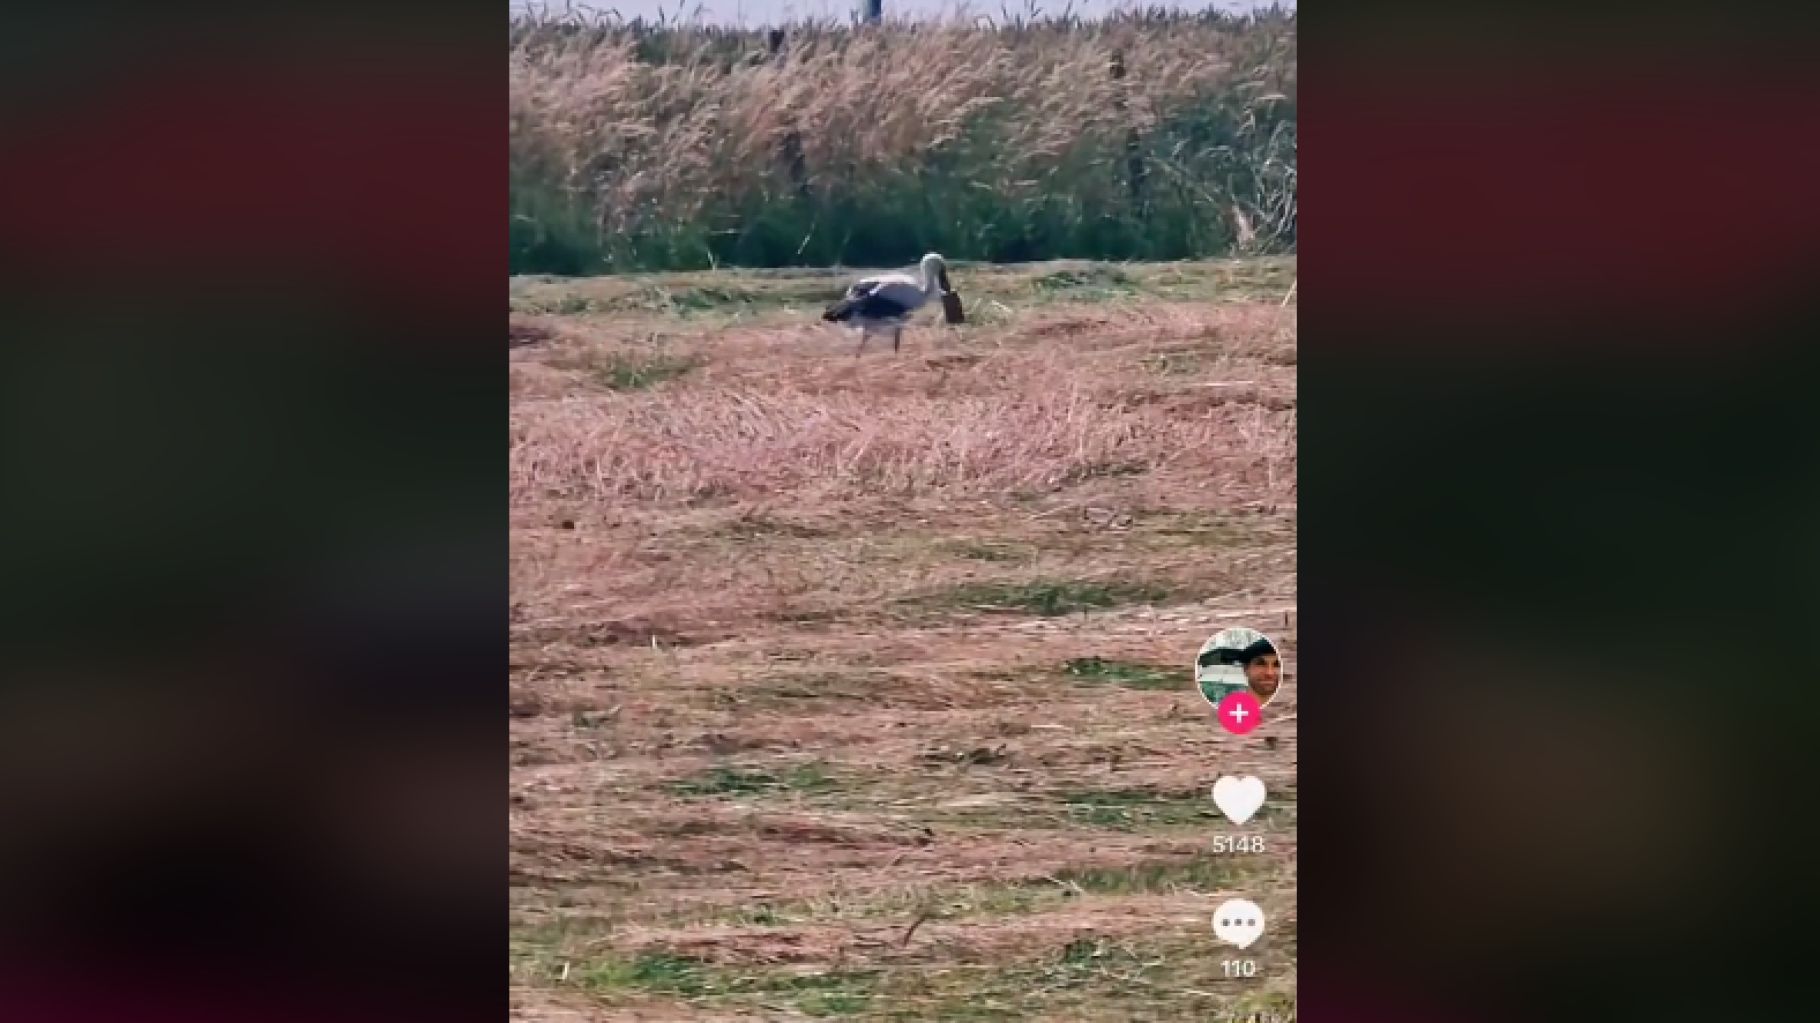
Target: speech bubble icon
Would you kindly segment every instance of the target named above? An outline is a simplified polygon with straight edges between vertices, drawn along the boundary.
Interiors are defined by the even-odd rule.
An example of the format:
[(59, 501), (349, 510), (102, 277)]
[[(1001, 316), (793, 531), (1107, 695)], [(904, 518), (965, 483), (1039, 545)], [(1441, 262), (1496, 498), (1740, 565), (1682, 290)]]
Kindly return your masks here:
[(1225, 816), (1235, 824), (1242, 825), (1252, 817), (1262, 805), (1266, 796), (1265, 784), (1256, 776), (1226, 776), (1219, 778), (1212, 790), (1213, 801)]
[(1216, 911), (1213, 923), (1214, 932), (1219, 939), (1242, 949), (1249, 947), (1261, 937), (1265, 926), (1264, 915), (1257, 905), (1245, 899), (1232, 899), (1221, 904)]

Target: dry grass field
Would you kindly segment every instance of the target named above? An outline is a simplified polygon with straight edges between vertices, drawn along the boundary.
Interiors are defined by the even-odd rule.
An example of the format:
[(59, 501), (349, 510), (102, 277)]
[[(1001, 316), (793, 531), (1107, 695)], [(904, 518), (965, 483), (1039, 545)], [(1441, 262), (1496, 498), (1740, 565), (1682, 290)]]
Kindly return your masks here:
[[(897, 353), (875, 342), (857, 359), (852, 336), (816, 319), (850, 274), (830, 271), (733, 271), (512, 282), (511, 975), (515, 1020), (1137, 1020), (1294, 1019), (1296, 822), (1296, 337), (1293, 256), (1189, 263), (954, 266), (970, 322), (950, 327), (925, 310)], [(1192, 659), (1210, 633), (1231, 623), (1262, 628), (1282, 646), (1288, 681), (1260, 729), (1240, 739), (1222, 732), (1192, 681)], [(1215, 905), (1233, 895), (1255, 899), (1271, 919), (1252, 981), (1225, 978), (1210, 922)], [(1242, 829), (1218, 816), (1208, 790), (1225, 773), (1257, 773), (1271, 788), (1267, 809)], [(1215, 853), (1214, 836), (1263, 834), (1264, 854)]]

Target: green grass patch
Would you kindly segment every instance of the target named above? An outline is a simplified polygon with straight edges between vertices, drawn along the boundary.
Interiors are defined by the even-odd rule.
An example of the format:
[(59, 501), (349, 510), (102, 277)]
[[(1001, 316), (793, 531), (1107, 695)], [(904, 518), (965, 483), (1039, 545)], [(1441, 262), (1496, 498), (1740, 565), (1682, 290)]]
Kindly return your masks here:
[(1036, 548), (1027, 544), (979, 541), (961, 541), (948, 544), (946, 549), (957, 557), (995, 563), (1014, 563), (1030, 561), (1036, 556)]
[[(891, 1012), (878, 1018), (895, 1020), (932, 1019), (974, 1021), (1005, 1021), (1025, 1019), (1166, 1019), (1227, 1020), (1272, 1019), (1292, 1023), (1296, 1016), (1293, 990), (1258, 990), (1259, 981), (1241, 981), (1223, 978), (1219, 952), (1187, 940), (1127, 941), (1085, 935), (1058, 944), (1044, 954), (980, 971), (946, 971), (938, 975), (905, 979), (888, 989)], [(1131, 1014), (1134, 1004), (1155, 1008), (1155, 1014)]]
[(726, 966), (659, 950), (576, 963), (569, 978), (589, 994), (609, 1004), (623, 996), (665, 995), (698, 1005), (788, 1007), (817, 1018), (859, 1017), (886, 1020), (1012, 1020), (1032, 1017), (1084, 1019), (1121, 1018), (1133, 998), (1167, 998), (1183, 1018), (1275, 1018), (1293, 1021), (1295, 1006), (1293, 991), (1264, 989), (1220, 976), (1219, 956), (1179, 939), (1132, 942), (1085, 935), (1062, 941), (1037, 954), (987, 968), (836, 969), (809, 973), (790, 967)]
[(754, 511), (742, 515), (712, 530), (712, 535), (743, 542), (760, 541), (783, 537), (801, 539), (824, 539), (834, 534), (830, 530), (823, 527), (776, 517), (766, 512)]
[(810, 991), (800, 994), (795, 1000), (796, 1007), (807, 1014), (818, 1017), (836, 1017), (856, 1015), (863, 1012), (869, 1007), (872, 997), (870, 992), (837, 990), (833, 991)]
[(647, 950), (633, 957), (611, 957), (587, 963), (572, 975), (586, 991), (598, 996), (632, 993), (664, 994), (692, 1000), (728, 1000), (750, 995), (789, 999), (799, 1011), (818, 1017), (837, 1017), (860, 1013), (870, 1005), (879, 971), (865, 970), (839, 970), (812, 974), (776, 971), (754, 973), (745, 969), (721, 966), (660, 950)]
[(1141, 517), (1135, 532), (1147, 546), (1177, 548), (1248, 549), (1270, 544), (1280, 536), (1285, 544), (1293, 538), (1293, 527), (1273, 519), (1217, 513), (1165, 513)]
[(1110, 297), (1134, 295), (1138, 290), (1138, 281), (1123, 268), (1103, 263), (1091, 263), (1078, 268), (1070, 267), (1043, 274), (1031, 280), (1029, 287), (1040, 296), (1064, 295), (1070, 299), (1103, 300)]
[(1157, 585), (1113, 580), (1109, 581), (1036, 581), (1017, 583), (969, 583), (925, 594), (902, 598), (899, 602), (928, 608), (1023, 612), (1044, 616), (1054, 616), (1137, 603), (1153, 602), (1165, 599), (1170, 595), (1168, 590)]
[(802, 608), (781, 610), (769, 613), (765, 617), (773, 621), (791, 624), (824, 624), (836, 621), (841, 616), (839, 611), (831, 609)]
[(1030, 291), (1035, 291), (1037, 299), (1065, 299), (1080, 302), (1104, 302), (1111, 299), (1126, 299), (1142, 291), (1138, 278), (1124, 268), (1103, 262), (1089, 262), (1080, 266), (1068, 266), (1030, 279)]
[(1059, 964), (1065, 966), (1077, 966), (1087, 964), (1105, 955), (1105, 944), (1101, 941), (1091, 938), (1084, 937), (1073, 940), (1063, 947), (1057, 958)]
[(1125, 789), (1072, 791), (1058, 794), (1057, 799), (1066, 809), (1070, 823), (1132, 831), (1187, 825), (1198, 825), (1219, 819), (1218, 811), (1212, 804), (1208, 792), (1185, 795), (1160, 793), (1152, 791)]
[(712, 280), (705, 273), (686, 283), (664, 278), (609, 278), (604, 286), (596, 279), (583, 278), (574, 283), (538, 280), (514, 295), (511, 304), (512, 311), (564, 315), (648, 313), (684, 317), (706, 313), (743, 312), (767, 303), (768, 295), (730, 283), (737, 279), (723, 274)]
[(750, 795), (780, 792), (822, 793), (834, 789), (836, 782), (819, 761), (794, 766), (780, 772), (759, 769), (747, 770), (732, 767), (718, 766), (699, 776), (670, 783), (666, 789), (677, 795), (695, 797)]
[[(1131, 998), (1169, 999), (1173, 1018), (1245, 1018), (1245, 1012), (1275, 1013), (1293, 1020), (1293, 993), (1276, 984), (1232, 980), (1221, 975), (1218, 955), (1208, 955), (1204, 934), (1170, 932), (1115, 940), (1088, 933), (1058, 933), (1051, 943), (1006, 961), (957, 967), (943, 962), (824, 969), (759, 963), (721, 964), (659, 947), (635, 953), (604, 951), (602, 942), (536, 947), (538, 966), (529, 979), (541, 986), (566, 981), (608, 1006), (623, 999), (656, 996), (723, 1010), (787, 1008), (817, 1018), (1005, 1020), (1033, 1017), (1079, 1019), (1120, 1018)], [(1069, 902), (1070, 890), (1043, 878), (1007, 885), (985, 885), (943, 890), (906, 890), (851, 903), (826, 898), (807, 903), (750, 908), (711, 919), (743, 926), (791, 925), (811, 921), (889, 919), (907, 926), (913, 919), (952, 920), (979, 915), (1043, 911)], [(1137, 892), (1166, 890), (1169, 883), (1205, 883), (1209, 878), (1190, 863), (1142, 866), (1129, 873), (1066, 871), (1057, 877), (1091, 891)], [(1283, 955), (1293, 960), (1293, 943), (1278, 938), (1264, 954), (1267, 975), (1281, 976)], [(522, 975), (520, 940), (514, 935), (514, 977)]]
[(985, 916), (1003, 916), (1030, 913), (1062, 903), (1073, 894), (1047, 881), (1039, 883), (973, 884), (910, 889), (868, 894), (858, 898), (836, 895), (715, 911), (678, 922), (722, 923), (756, 927), (784, 927), (861, 920), (901, 920), (906, 927), (917, 917), (943, 921)]
[(725, 990), (730, 995), (754, 994), (767, 996), (767, 1000), (789, 999), (796, 1009), (809, 1015), (824, 1018), (850, 1016), (865, 1012), (871, 1005), (880, 973), (874, 970), (834, 970), (820, 973), (796, 973), (773, 971), (754, 975), (724, 971)]
[(1145, 356), (1140, 363), (1151, 372), (1166, 376), (1197, 374), (1203, 371), (1207, 363), (1207, 357), (1203, 353), (1188, 351), (1174, 351)]
[(648, 354), (632, 355), (620, 353), (612, 353), (587, 362), (586, 368), (595, 381), (612, 390), (640, 390), (679, 377), (699, 367), (702, 363), (698, 358), (663, 354)]
[(626, 989), (691, 997), (708, 993), (709, 981), (706, 968), (700, 961), (659, 951), (647, 951), (631, 959), (606, 959), (586, 965), (578, 972), (578, 979), (584, 988), (597, 993)]
[(1183, 887), (1205, 890), (1238, 884), (1268, 873), (1272, 866), (1269, 855), (1201, 854), (1186, 858), (1148, 861), (1116, 866), (1066, 868), (1053, 875), (987, 884), (950, 885), (889, 891), (860, 896), (836, 895), (716, 910), (680, 919), (676, 923), (717, 923), (756, 927), (784, 927), (862, 920), (901, 920), (906, 926), (917, 917), (942, 921), (1027, 914), (1050, 909), (1082, 894), (1120, 895), (1170, 892)]
[(571, 349), (559, 353), (550, 363), (556, 367), (581, 373), (598, 385), (608, 389), (622, 391), (644, 389), (683, 376), (704, 364), (700, 357), (657, 350), (639, 351), (586, 349), (578, 350)]
[(1192, 678), (1184, 679), (1184, 669), (1171, 669), (1149, 664), (1104, 659), (1097, 656), (1070, 659), (1062, 668), (1067, 675), (1087, 681), (1141, 690), (1172, 690), (1190, 685)]
[(1281, 302), (1296, 279), (1296, 263), (1293, 254), (1159, 263), (1131, 264), (1133, 271), (1139, 273), (1145, 292), (1163, 299), (1226, 302)]
[(789, 707), (812, 701), (836, 701), (841, 702), (877, 699), (882, 687), (892, 684), (889, 678), (877, 679), (840, 672), (823, 672), (795, 675), (784, 678), (750, 682), (735, 687), (713, 690), (710, 701), (716, 707), (767, 706)]
[(1178, 860), (1156, 861), (1109, 867), (1066, 868), (1054, 875), (1054, 880), (1078, 887), (1085, 892), (1095, 894), (1128, 894), (1169, 892), (1183, 887), (1206, 889), (1228, 886), (1256, 876), (1260, 869), (1254, 858), (1223, 855), (1208, 855)]
[[(1223, 821), (1206, 790), (1185, 793), (1138, 789), (1063, 789), (1036, 794), (1007, 804), (933, 808), (919, 815), (918, 820), (940, 828), (990, 832), (1037, 830), (1041, 831), (1097, 828), (1137, 833), (1175, 831), (1216, 826)], [(1261, 816), (1273, 808), (1268, 803)]]
[(1071, 467), (1062, 477), (1064, 483), (1079, 483), (1095, 479), (1124, 478), (1144, 475), (1153, 468), (1149, 462), (1138, 460), (1102, 460)]
[(682, 313), (709, 311), (754, 304), (755, 296), (749, 291), (732, 287), (696, 286), (681, 288), (661, 295), (671, 309)]

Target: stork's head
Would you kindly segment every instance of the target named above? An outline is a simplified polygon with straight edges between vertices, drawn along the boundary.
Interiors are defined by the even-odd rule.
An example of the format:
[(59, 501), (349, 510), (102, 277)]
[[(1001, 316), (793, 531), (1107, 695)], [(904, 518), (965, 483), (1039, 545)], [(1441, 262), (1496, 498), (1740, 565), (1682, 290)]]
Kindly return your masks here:
[(941, 290), (945, 292), (951, 290), (947, 277), (945, 259), (939, 253), (929, 252), (922, 257), (920, 265), (924, 280), (938, 282)]

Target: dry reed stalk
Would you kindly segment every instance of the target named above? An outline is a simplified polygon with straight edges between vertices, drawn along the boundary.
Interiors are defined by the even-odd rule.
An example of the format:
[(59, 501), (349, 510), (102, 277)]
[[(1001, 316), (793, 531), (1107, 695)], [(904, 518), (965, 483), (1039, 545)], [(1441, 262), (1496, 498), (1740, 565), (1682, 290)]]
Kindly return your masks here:
[[(729, 48), (725, 33), (674, 31), (655, 60), (651, 35), (623, 25), (580, 36), (532, 26), (518, 33), (511, 52), (512, 154), (525, 180), (550, 180), (569, 194), (585, 197), (603, 242), (660, 236), (708, 246), (718, 234), (751, 230), (755, 220), (791, 201), (852, 216), (855, 204), (878, 210), (882, 223), (908, 222), (943, 207), (955, 217), (978, 218), (994, 207), (1023, 220), (1063, 217), (1084, 225), (1131, 202), (1119, 181), (1132, 131), (1150, 139), (1207, 193), (1219, 188), (1207, 168), (1183, 170), (1183, 161), (1216, 159), (1181, 148), (1209, 144), (1195, 123), (1224, 96), (1240, 103), (1294, 89), (1278, 67), (1286, 58), (1280, 45), (1215, 22), (1125, 20), (1067, 30), (997, 31), (952, 23), (908, 27), (890, 24), (860, 33), (807, 31), (792, 39), (786, 56), (770, 57), (768, 42), (755, 32), (743, 51)], [(1130, 75), (1116, 83), (1106, 72), (1113, 51), (1123, 51)], [(1231, 198), (1207, 216), (1227, 233)], [(813, 231), (807, 211), (790, 207), (805, 229)], [(1200, 200), (1184, 191), (1177, 202)]]

